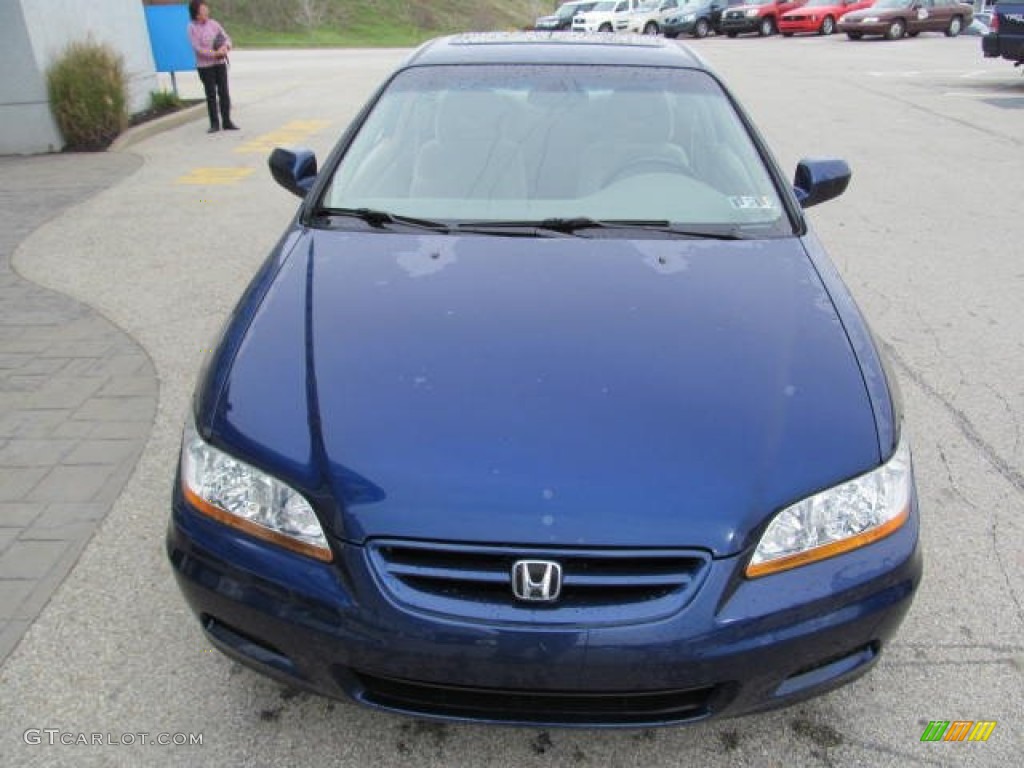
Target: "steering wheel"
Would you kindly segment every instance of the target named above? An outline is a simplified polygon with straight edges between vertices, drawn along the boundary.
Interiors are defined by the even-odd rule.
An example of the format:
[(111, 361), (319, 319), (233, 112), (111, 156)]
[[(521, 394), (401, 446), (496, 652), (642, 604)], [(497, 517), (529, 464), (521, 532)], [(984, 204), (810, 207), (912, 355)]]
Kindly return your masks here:
[(615, 169), (606, 176), (600, 187), (605, 187), (630, 176), (660, 172), (676, 174), (682, 173), (689, 174), (689, 168), (683, 161), (660, 157), (642, 157), (634, 159)]

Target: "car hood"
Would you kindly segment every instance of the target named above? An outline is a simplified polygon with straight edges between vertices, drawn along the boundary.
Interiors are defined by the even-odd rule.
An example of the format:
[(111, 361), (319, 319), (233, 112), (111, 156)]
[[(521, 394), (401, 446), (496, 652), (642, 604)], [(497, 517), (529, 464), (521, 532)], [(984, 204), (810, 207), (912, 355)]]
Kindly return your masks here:
[(889, 8), (881, 9), (873, 7), (869, 7), (845, 13), (843, 17), (844, 21), (858, 21), (869, 17), (873, 17), (881, 19), (886, 19), (899, 16), (904, 17), (911, 13), (916, 13), (908, 8), (898, 9), (891, 9)]
[(352, 542), (374, 537), (570, 546), (701, 547), (723, 556), (747, 547), (769, 515), (791, 502), (876, 466), (880, 459), (874, 419), (860, 369), (832, 302), (798, 238), (757, 241), (657, 240), (422, 236), (311, 231), (301, 236), (249, 326), (219, 405), (219, 435), (303, 489), (311, 483), (301, 467), (312, 466), (330, 489), (330, 528)]
[[(710, 0), (692, 0), (668, 12), (669, 18), (680, 17), (688, 14), (701, 12), (710, 8), (711, 4)], [(723, 12), (732, 8), (722, 8)]]
[(781, 18), (785, 20), (800, 19), (805, 18), (811, 15), (842, 14), (843, 6), (836, 4), (837, 5), (816, 6), (812, 7), (804, 6), (799, 7), (788, 10)]

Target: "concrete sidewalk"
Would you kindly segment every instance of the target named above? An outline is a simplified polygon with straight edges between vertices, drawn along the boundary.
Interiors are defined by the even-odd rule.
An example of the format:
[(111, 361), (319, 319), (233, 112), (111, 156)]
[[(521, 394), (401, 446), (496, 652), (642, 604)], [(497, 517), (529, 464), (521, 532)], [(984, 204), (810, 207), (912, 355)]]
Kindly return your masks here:
[(158, 387), (155, 370), (144, 350), (124, 332), (88, 306), (21, 278), (11, 267), (11, 258), (20, 243), (45, 222), (135, 172), (143, 161), (132, 154), (99, 153), (0, 158), (0, 426), (0, 663), (8, 656), (68, 573), (131, 475), (151, 430), (157, 403)]

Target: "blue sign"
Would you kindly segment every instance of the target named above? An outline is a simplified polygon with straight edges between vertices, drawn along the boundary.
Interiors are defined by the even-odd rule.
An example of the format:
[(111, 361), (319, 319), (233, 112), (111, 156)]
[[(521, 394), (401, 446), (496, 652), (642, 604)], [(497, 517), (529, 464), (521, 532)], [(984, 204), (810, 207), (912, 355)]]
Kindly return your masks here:
[(145, 12), (153, 56), (157, 72), (171, 72), (191, 70), (196, 66), (195, 56), (188, 38), (188, 26), (190, 22), (187, 4), (176, 5), (146, 6)]

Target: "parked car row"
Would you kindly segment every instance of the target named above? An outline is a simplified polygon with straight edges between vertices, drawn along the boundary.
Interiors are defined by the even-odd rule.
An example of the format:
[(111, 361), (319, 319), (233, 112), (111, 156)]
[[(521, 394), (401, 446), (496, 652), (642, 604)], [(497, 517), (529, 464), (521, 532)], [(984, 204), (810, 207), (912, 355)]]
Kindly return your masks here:
[(873, 35), (893, 39), (916, 36), (925, 31), (942, 32), (951, 37), (956, 36), (973, 21), (973, 6), (954, 0), (597, 0), (572, 0), (562, 4), (554, 14), (537, 19), (536, 30), (570, 30), (582, 32), (631, 32), (651, 35), (662, 34), (671, 39), (683, 34), (702, 39), (713, 32), (731, 37), (749, 33), (767, 36), (780, 32), (785, 36), (800, 34), (830, 35), (837, 31), (846, 33), (851, 40)]

